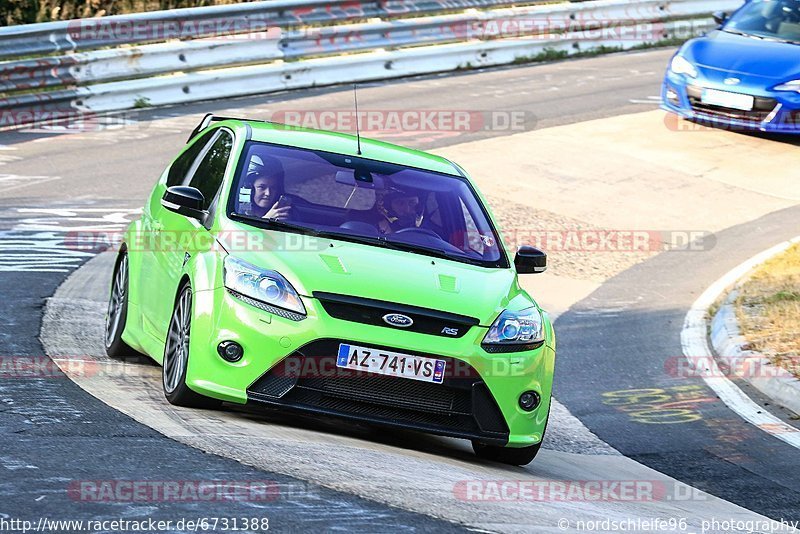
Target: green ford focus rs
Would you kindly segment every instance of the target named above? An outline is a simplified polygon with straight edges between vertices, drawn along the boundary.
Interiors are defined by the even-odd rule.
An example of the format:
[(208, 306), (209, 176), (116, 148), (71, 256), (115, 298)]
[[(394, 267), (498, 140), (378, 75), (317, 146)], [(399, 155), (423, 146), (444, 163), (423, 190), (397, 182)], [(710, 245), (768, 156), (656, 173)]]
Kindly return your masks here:
[(484, 201), (463, 169), (444, 158), (356, 136), (207, 115), (154, 187), (141, 217), (126, 230), (115, 265), (106, 325), (106, 349), (114, 359), (142, 352), (163, 365), (163, 388), (169, 403), (206, 408), (223, 402), (260, 404), (467, 439), (480, 457), (518, 465), (529, 463), (539, 450), (549, 416), (555, 355), (555, 335), (547, 315), (518, 284), (518, 275), (545, 271), (546, 255), (533, 247), (522, 247), (511, 256)]

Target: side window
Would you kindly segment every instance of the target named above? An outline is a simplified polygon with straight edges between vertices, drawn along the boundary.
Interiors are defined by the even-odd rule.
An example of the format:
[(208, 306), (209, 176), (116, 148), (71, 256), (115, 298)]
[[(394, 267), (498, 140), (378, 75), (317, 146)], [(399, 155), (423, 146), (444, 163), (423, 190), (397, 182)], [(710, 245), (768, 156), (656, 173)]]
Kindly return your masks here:
[(216, 140), (211, 146), (196, 169), (189, 185), (198, 189), (204, 196), (205, 200), (203, 209), (208, 210), (222, 183), (233, 143), (233, 139), (230, 133), (221, 129), (220, 134)]
[(484, 244), (481, 235), (473, 218), (468, 209), (462, 200), (460, 200), (464, 221), (466, 228), (466, 245), (472, 250), (480, 254), (484, 254)]
[(202, 150), (207, 144), (216, 131), (210, 131), (201, 137), (190, 147), (181, 154), (174, 162), (170, 168), (167, 179), (167, 187), (182, 185), (192, 165)]

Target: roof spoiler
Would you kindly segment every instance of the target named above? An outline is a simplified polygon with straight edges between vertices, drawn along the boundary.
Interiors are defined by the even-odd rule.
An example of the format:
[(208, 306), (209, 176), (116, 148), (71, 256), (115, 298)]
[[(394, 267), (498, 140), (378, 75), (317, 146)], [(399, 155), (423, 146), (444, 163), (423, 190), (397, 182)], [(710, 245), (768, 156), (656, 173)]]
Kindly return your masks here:
[[(207, 128), (213, 123), (228, 120), (250, 121), (254, 119), (248, 119), (235, 117), (217, 116), (211, 113), (207, 113), (192, 132), (187, 140), (187, 143), (193, 139), (198, 134)], [(264, 122), (272, 122), (270, 121), (261, 121)]]
[(194, 129), (189, 136), (187, 140), (187, 143), (191, 141), (195, 136), (203, 130), (207, 128), (215, 118), (214, 114), (207, 113), (200, 122)]
[(223, 121), (234, 117), (220, 117), (211, 113), (206, 113), (201, 121), (189, 135), (189, 139), (186, 140), (187, 143), (195, 138), (193, 137), (198, 134), (210, 126), (212, 122), (216, 122)]

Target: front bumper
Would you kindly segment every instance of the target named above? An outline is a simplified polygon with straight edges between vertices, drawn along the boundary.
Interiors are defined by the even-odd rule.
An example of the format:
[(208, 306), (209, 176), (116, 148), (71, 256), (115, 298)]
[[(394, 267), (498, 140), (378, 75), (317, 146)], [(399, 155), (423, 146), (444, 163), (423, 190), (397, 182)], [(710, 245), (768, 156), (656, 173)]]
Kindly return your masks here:
[[(479, 346), (488, 328), (475, 325), (461, 338), (448, 338), (334, 318), (328, 314), (316, 298), (302, 297), (309, 315), (299, 322), (274, 315), (236, 298), (223, 288), (195, 292), (189, 364), (187, 371), (187, 386), (201, 394), (235, 403), (261, 403), (310, 412), (334, 415), (374, 423), (414, 429), (437, 434), (477, 440), (488, 444), (527, 446), (541, 442), (549, 412), (555, 356), (551, 325), (547, 324), (548, 343), (529, 351), (509, 354), (490, 354)], [(446, 359), (448, 363), (444, 383), (436, 384), (372, 374), (346, 372), (334, 366), (339, 342)], [(219, 342), (237, 341), (244, 349), (244, 358), (231, 364), (218, 356), (216, 348)], [(534, 389), (541, 397), (541, 404), (531, 413), (518, 407), (519, 394)]]
[[(663, 83), (661, 97), (661, 108), (693, 122), (701, 125), (742, 132), (763, 132), (779, 134), (800, 134), (800, 94), (791, 92), (773, 91), (726, 85), (720, 82), (706, 79), (689, 80), (683, 75), (677, 75), (668, 70)], [(743, 111), (717, 106), (706, 105), (700, 102), (700, 95), (703, 88), (748, 94), (755, 97), (756, 107), (751, 111)]]

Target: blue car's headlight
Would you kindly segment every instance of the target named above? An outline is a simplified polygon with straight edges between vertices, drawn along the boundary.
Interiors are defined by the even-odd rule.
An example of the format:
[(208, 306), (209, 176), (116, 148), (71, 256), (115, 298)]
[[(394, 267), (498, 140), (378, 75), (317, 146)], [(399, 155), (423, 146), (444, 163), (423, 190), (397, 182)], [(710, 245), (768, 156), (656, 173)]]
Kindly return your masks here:
[(796, 80), (793, 80), (779, 85), (774, 88), (774, 90), (779, 91), (789, 91), (800, 92), (800, 79)]
[(297, 292), (287, 280), (278, 272), (259, 268), (240, 259), (232, 256), (226, 256), (224, 260), (224, 283), (225, 287), (245, 297), (305, 316), (306, 310)]
[(694, 78), (698, 77), (698, 72), (695, 66), (682, 56), (680, 55), (673, 56), (670, 66), (671, 71), (676, 74), (682, 74)]
[(528, 345), (540, 343), (544, 340), (543, 318), (541, 312), (534, 306), (521, 311), (515, 312), (504, 310), (490, 328), (483, 340), (484, 345)]

